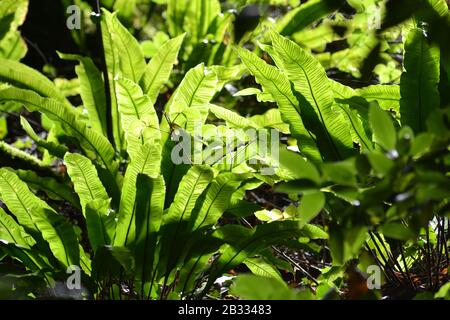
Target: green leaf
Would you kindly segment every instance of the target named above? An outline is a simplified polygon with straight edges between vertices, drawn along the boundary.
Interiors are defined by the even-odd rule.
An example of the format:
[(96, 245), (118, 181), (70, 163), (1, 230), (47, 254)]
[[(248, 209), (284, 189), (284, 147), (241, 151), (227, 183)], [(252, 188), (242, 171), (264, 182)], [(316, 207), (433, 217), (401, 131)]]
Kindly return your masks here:
[(256, 128), (257, 126), (251, 120), (241, 116), (237, 113), (222, 107), (212, 104), (210, 104), (209, 107), (210, 112), (219, 119), (226, 121), (227, 125), (231, 127), (238, 128)]
[(114, 160), (115, 156), (114, 150), (108, 140), (104, 136), (89, 128), (84, 122), (79, 120), (76, 113), (70, 108), (61, 103), (56, 100), (42, 97), (31, 91), (14, 88), (10, 88), (0, 92), (0, 101), (13, 101), (24, 104), (30, 111), (39, 111), (46, 115), (51, 119), (60, 123), (66, 131), (67, 134), (73, 136), (79, 140), (81, 145), (91, 159), (94, 160), (98, 159), (101, 164), (105, 166), (114, 176), (117, 166)]
[(86, 217), (86, 205), (93, 200), (98, 200), (109, 201), (109, 197), (98, 176), (96, 168), (89, 159), (79, 154), (71, 153), (67, 153), (64, 158), (68, 173), (74, 185), (75, 190), (80, 198), (80, 201), (83, 213)]
[(6, 204), (8, 208), (17, 218), (19, 223), (23, 226), (39, 241), (39, 238), (34, 235), (41, 235), (49, 245), (55, 257), (65, 266), (76, 265), (79, 263), (79, 252), (78, 241), (73, 227), (66, 221), (64, 217), (59, 215), (43, 201), (36, 197), (20, 179), (13, 173), (5, 169), (0, 169), (0, 196), (2, 201)]
[(76, 96), (80, 94), (80, 79), (76, 78), (71, 79), (59, 78), (55, 78), (53, 82), (54, 82), (57, 87), (65, 97), (71, 97)]
[(277, 31), (281, 34), (287, 36), (291, 35), (294, 33), (302, 30), (329, 13), (339, 8), (339, 7), (344, 2), (340, 0), (311, 0), (307, 2), (302, 4), (286, 14), (277, 24)]
[(416, 132), (422, 132), (425, 128), (425, 123), (429, 115), (439, 107), (440, 103), (438, 86), (440, 79), (440, 66), (439, 62), (440, 58), (439, 49), (434, 45), (430, 44), (422, 29), (416, 28), (409, 31), (405, 44), (405, 50), (404, 65), (406, 72), (402, 73), (400, 89), (401, 93), (400, 107), (401, 119), (402, 125), (408, 125)]
[(291, 84), (285, 75), (276, 68), (267, 64), (261, 59), (254, 54), (244, 49), (238, 48), (238, 53), (242, 61), (247, 67), (251, 73), (255, 76), (256, 80), (263, 87), (264, 91), (269, 92), (276, 101), (280, 110), (282, 118), (285, 122), (289, 123), (293, 137), (297, 139), (300, 151), (309, 159), (317, 162), (321, 162), (321, 155), (317, 149), (315, 141), (310, 132), (304, 126), (298, 101), (291, 89)]
[(414, 232), (404, 225), (400, 223), (390, 223), (383, 226), (382, 227), (381, 231), (385, 237), (404, 241), (415, 239), (416, 235)]
[[(110, 37), (112, 37), (112, 44), (117, 51), (120, 69), (122, 76), (131, 80), (136, 83), (139, 82), (146, 67), (142, 49), (138, 42), (122, 24), (117, 17), (116, 13), (112, 14), (105, 9), (103, 9), (103, 15), (106, 26), (105, 32), (110, 32)], [(111, 81), (116, 78), (112, 77)]]
[(308, 224), (304, 225), (301, 231), (301, 237), (305, 237), (309, 239), (328, 239), (329, 237), (328, 233), (321, 228), (321, 227), (311, 224)]
[(136, 184), (137, 178), (139, 174), (145, 174), (151, 178), (155, 178), (159, 176), (161, 161), (161, 154), (158, 146), (146, 144), (140, 147), (141, 152), (136, 153), (136, 157), (132, 158), (130, 163), (127, 168), (123, 183), (119, 210), (116, 236), (114, 240), (114, 246), (123, 246), (134, 243), (135, 238), (135, 216)]
[(364, 226), (353, 226), (350, 228), (344, 228), (341, 226), (332, 226), (330, 229), (330, 235), (329, 244), (332, 258), (334, 266), (343, 265), (348, 261), (356, 257), (358, 254), (367, 237), (367, 228)]
[(89, 241), (94, 252), (98, 249), (96, 248), (103, 246), (111, 244), (113, 233), (115, 230), (115, 225), (113, 221), (114, 218), (113, 215), (108, 212), (109, 208), (110, 202), (109, 200), (101, 199), (95, 199), (90, 201), (85, 205), (84, 210), (89, 238)]
[(164, 262), (160, 262), (160, 268), (166, 268), (166, 273), (176, 266), (176, 263), (181, 260), (183, 256), (186, 252), (176, 253), (175, 248), (182, 249), (186, 245), (187, 237), (190, 233), (186, 234), (188, 229), (191, 216), (198, 200), (207, 187), (214, 178), (214, 173), (212, 169), (206, 166), (192, 166), (189, 170), (182, 178), (173, 202), (170, 206), (167, 213), (163, 216), (163, 236), (161, 240), (161, 256), (163, 256)]
[(221, 239), (227, 243), (220, 249), (221, 255), (214, 262), (210, 274), (210, 279), (204, 290), (207, 290), (217, 276), (238, 265), (248, 258), (273, 245), (279, 244), (287, 240), (292, 237), (298, 237), (301, 233), (298, 222), (284, 221), (282, 222), (274, 222), (257, 226), (255, 229), (249, 229), (236, 225), (227, 225), (217, 229), (213, 234), (216, 238)]
[(37, 145), (49, 151), (50, 154), (55, 156), (59, 158), (63, 158), (68, 149), (63, 145), (55, 143), (52, 141), (47, 141), (38, 136), (33, 129), (28, 121), (22, 115), (20, 118), (20, 122), (22, 127), (29, 137), (35, 141)]
[(391, 118), (385, 111), (379, 108), (375, 103), (370, 106), (370, 111), (369, 116), (370, 120), (370, 124), (373, 131), (373, 141), (379, 145), (387, 151), (395, 150), (396, 144), (396, 131)]
[(27, 47), (24, 40), (22, 39), (20, 31), (18, 29), (24, 22), (27, 14), (28, 6), (28, 0), (3, 0), (0, 4), (0, 57), (11, 60), (19, 61), (26, 55)]
[(2, 117), (1, 119), (0, 117), (0, 139), (4, 140), (4, 137), (6, 137), (8, 133), (8, 128), (6, 118)]
[(355, 90), (357, 94), (363, 98), (368, 102), (377, 101), (382, 109), (388, 111), (392, 110), (399, 115), (400, 113), (400, 101), (401, 97), (400, 92), (400, 86), (396, 85), (372, 85), (367, 87), (366, 87)]
[(182, 179), (175, 197), (174, 201), (171, 205), (167, 214), (164, 218), (164, 224), (167, 225), (180, 223), (183, 221), (189, 221), (193, 210), (197, 200), (212, 180), (214, 176), (213, 170), (205, 166), (193, 166)]
[(309, 222), (313, 219), (320, 213), (323, 208), (325, 204), (325, 197), (322, 192), (318, 191), (313, 193), (307, 193), (303, 195), (299, 206), (297, 211), (297, 215), (302, 224), (305, 224)]
[[(14, 166), (17, 163), (24, 163), (26, 167), (38, 171), (46, 171), (47, 167), (40, 159), (26, 152), (19, 149), (8, 144), (3, 141), (0, 141), (0, 154), (2, 154), (2, 158), (8, 159), (9, 158), (14, 162)], [(13, 166), (13, 164), (10, 165)]]
[(185, 36), (185, 33), (168, 41), (158, 48), (158, 52), (149, 62), (139, 83), (142, 88), (144, 93), (147, 94), (153, 104), (155, 103), (161, 90), (169, 79), (174, 65), (177, 61), (177, 57)]
[(167, 9), (166, 13), (167, 17), (167, 22), (169, 31), (172, 36), (177, 36), (183, 33), (184, 23), (186, 16), (188, 13), (189, 5), (191, 2), (187, 0), (167, 0)]
[[(123, 78), (118, 79), (120, 80), (116, 80), (117, 90), (117, 98), (122, 126), (124, 132), (127, 140), (127, 150), (131, 158), (135, 157), (136, 152), (140, 151), (139, 149), (144, 140), (148, 143), (157, 143), (160, 139), (161, 133), (159, 129), (159, 120), (153, 105), (148, 96), (144, 94), (139, 86), (130, 80)], [(147, 131), (147, 136), (149, 139), (144, 139), (143, 134), (146, 127), (150, 132), (150, 135)]]
[(19, 62), (17, 62), (0, 58), (0, 81), (6, 82), (18, 87), (31, 90), (44, 97), (53, 98), (63, 103), (67, 106), (71, 105), (61, 92), (57, 88), (53, 82), (37, 71)]
[(80, 62), (80, 64), (74, 68), (77, 74), (80, 82), (80, 93), (83, 103), (83, 104), (87, 111), (89, 116), (89, 123), (92, 128), (103, 135), (107, 136), (106, 103), (105, 88), (101, 73), (90, 58), (77, 55), (65, 54), (59, 54), (61, 58), (69, 60), (76, 60)]
[(9, 256), (14, 258), (22, 262), (25, 267), (29, 270), (33, 271), (48, 270), (55, 266), (51, 266), (47, 258), (42, 255), (35, 249), (29, 249), (12, 243), (6, 244), (0, 242), (0, 249), (4, 252)]
[(80, 250), (77, 236), (73, 227), (63, 216), (59, 215), (51, 209), (38, 206), (31, 209), (36, 212), (36, 223), (44, 239), (48, 242), (53, 255), (66, 267), (73, 265), (80, 265)]
[(298, 291), (290, 288), (285, 284), (273, 278), (270, 278), (253, 275), (244, 275), (237, 276), (237, 278), (231, 288), (231, 293), (245, 300), (313, 300), (314, 298), (313, 294), (308, 290)]
[(190, 223), (193, 227), (193, 230), (209, 227), (215, 224), (228, 207), (232, 196), (240, 184), (239, 178), (235, 175), (231, 173), (224, 173), (217, 176), (210, 184), (201, 202), (201, 205), (198, 210), (193, 213)]
[(121, 125), (117, 102), (116, 86), (114, 80), (121, 74), (119, 62), (119, 54), (118, 49), (113, 40), (113, 34), (115, 31), (112, 25), (112, 20), (113, 18), (111, 14), (104, 9), (101, 24), (101, 28), (104, 54), (106, 69), (105, 79), (108, 83), (109, 89), (110, 110), (111, 114), (111, 120), (112, 132), (116, 148), (122, 151), (124, 150), (125, 144), (123, 133)]
[(355, 162), (353, 158), (344, 161), (329, 163), (324, 164), (323, 169), (324, 176), (329, 180), (336, 183), (340, 185), (349, 186), (355, 186), (357, 182), (356, 180), (357, 170), (356, 172)]
[(160, 176), (154, 179), (140, 173), (137, 178), (136, 186), (137, 190), (136, 199), (136, 231), (135, 256), (137, 279), (144, 282), (151, 281), (154, 270), (155, 254), (157, 247), (157, 242), (163, 217), (164, 202), (165, 198), (165, 192), (164, 179)]
[(31, 189), (45, 192), (49, 198), (56, 200), (63, 200), (68, 202), (76, 208), (81, 210), (80, 203), (79, 199), (70, 187), (63, 183), (59, 182), (56, 178), (50, 177), (40, 176), (33, 171), (21, 170), (16, 170), (15, 172), (20, 179), (28, 185)]
[(253, 274), (258, 276), (275, 279), (283, 283), (284, 285), (284, 281), (279, 271), (271, 264), (267, 262), (264, 258), (260, 257), (255, 257), (257, 258), (249, 258), (244, 261), (244, 263), (250, 270)]
[(191, 35), (195, 42), (201, 41), (208, 31), (210, 25), (213, 21), (221, 12), (221, 5), (219, 0), (193, 0), (189, 2), (190, 4), (188, 15), (189, 19), (186, 20), (187, 26), (187, 30), (189, 30)]
[(30, 209), (38, 205), (50, 209), (50, 208), (46, 203), (35, 196), (28, 188), (25, 183), (18, 178), (16, 174), (4, 168), (0, 168), (0, 193), (1, 199), (16, 217), (20, 225), (24, 226), (29, 232), (39, 233), (39, 229), (36, 223), (35, 213)]
[(33, 246), (35, 242), (31, 236), (27, 234), (23, 228), (10, 216), (0, 207), (0, 242), (7, 243), (12, 243), (25, 248), (29, 248)]
[(373, 152), (368, 154), (367, 157), (370, 163), (376, 174), (383, 176), (389, 174), (390, 171), (394, 165), (394, 162), (390, 159), (384, 154), (378, 151), (379, 152), (375, 151)]
[(217, 77), (215, 73), (205, 68), (204, 64), (202, 63), (188, 71), (166, 106), (166, 111), (172, 114), (180, 113), (190, 108), (194, 108), (203, 112), (207, 111), (209, 102), (213, 97), (216, 91), (217, 81)]
[(137, 0), (115, 0), (114, 3), (113, 9), (118, 12), (119, 17), (120, 17), (128, 21), (131, 21), (133, 17), (134, 10), (137, 4)]
[(268, 111), (261, 115), (254, 115), (249, 119), (259, 127), (272, 128), (276, 129), (285, 134), (289, 134), (290, 133), (289, 129), (289, 125), (282, 120), (281, 114), (279, 109), (269, 109)]
[(315, 134), (317, 143), (325, 160), (339, 160), (344, 158), (353, 154), (353, 145), (350, 134), (350, 126), (347, 120), (340, 111), (340, 109), (333, 106), (334, 98), (330, 82), (324, 69), (316, 59), (296, 44), (272, 31), (273, 52), (271, 53), (277, 65), (287, 76), (292, 82), (295, 89), (300, 95), (299, 99), (303, 122), (307, 128)]
[(434, 296), (435, 299), (443, 299), (450, 300), (450, 282), (449, 282), (445, 284), (444, 284)]
[(18, 30), (11, 30), (4, 38), (0, 40), (0, 57), (7, 59), (10, 61), (19, 61), (26, 56), (27, 51), (27, 47), (26, 42), (22, 39), (21, 34)]
[(217, 75), (218, 81), (216, 91), (220, 92), (226, 84), (232, 81), (238, 80), (242, 78), (243, 75), (246, 70), (246, 68), (243, 64), (240, 64), (232, 66), (214, 65), (207, 68), (211, 70)]
[(291, 151), (284, 146), (281, 146), (279, 150), (279, 157), (280, 169), (282, 172), (286, 172), (286, 175), (291, 177), (291, 179), (306, 179), (311, 181), (318, 185), (321, 183), (321, 178), (319, 172), (315, 166), (312, 162), (305, 159), (299, 154), (295, 152)]
[(134, 272), (135, 265), (134, 258), (130, 250), (124, 247), (102, 246), (96, 250), (92, 264), (92, 271), (93, 269), (92, 277), (97, 281), (108, 281), (111, 279), (126, 276), (131, 276)]

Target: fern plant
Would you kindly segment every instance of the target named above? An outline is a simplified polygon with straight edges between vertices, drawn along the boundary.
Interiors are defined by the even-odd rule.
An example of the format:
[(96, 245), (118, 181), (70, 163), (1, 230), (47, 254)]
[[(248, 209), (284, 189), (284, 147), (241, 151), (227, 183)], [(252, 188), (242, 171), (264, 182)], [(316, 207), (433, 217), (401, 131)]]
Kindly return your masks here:
[[(46, 159), (42, 160), (5, 144), (5, 152), (12, 157), (47, 168), (51, 176), (44, 178), (18, 164), (1, 169), (0, 198), (5, 207), (0, 212), (2, 224), (0, 230), (2, 252), (21, 262), (27, 271), (39, 276), (51, 288), (55, 281), (64, 281), (66, 269), (81, 266), (83, 281), (95, 298), (117, 298), (125, 296), (140, 299), (198, 297), (206, 294), (216, 278), (270, 246), (301, 235), (303, 227), (294, 221), (257, 226), (254, 230), (237, 225), (219, 226), (218, 222), (225, 211), (241, 203), (247, 182), (259, 185), (262, 178), (255, 169), (244, 164), (223, 165), (219, 162), (175, 165), (171, 159), (173, 123), (161, 116), (154, 106), (162, 88), (169, 78), (185, 35), (180, 35), (164, 44), (164, 49), (146, 64), (142, 50), (137, 41), (119, 21), (116, 15), (103, 10), (102, 25), (106, 70), (103, 75), (90, 58), (60, 53), (61, 58), (78, 61), (76, 68), (83, 106), (76, 108), (54, 83), (38, 72), (18, 62), (4, 59), (0, 61), (0, 77), (6, 86), (0, 93), (0, 101), (23, 106), (32, 112), (39, 112), (49, 131), (46, 140), (37, 135), (29, 122), (22, 117), (22, 127), (44, 152)], [(207, 131), (228, 131), (276, 126), (272, 124), (249, 120), (211, 102), (216, 93), (229, 81), (236, 78), (244, 68), (208, 67), (200, 64), (188, 71), (165, 107), (164, 114), (176, 121), (176, 126), (190, 134), (194, 142), (192, 123), (200, 122)], [(67, 201), (78, 213), (69, 221), (51, 203), (52, 199)], [(63, 160), (68, 175), (55, 173), (49, 165), (56, 159)], [(204, 125), (209, 114), (226, 121), (226, 125)], [(249, 137), (243, 145), (232, 151), (235, 156), (250, 143)], [(50, 203), (45, 202), (32, 191), (44, 192)], [(209, 146), (205, 140), (200, 151), (206, 153)], [(278, 177), (265, 179), (278, 179), (286, 174), (279, 170)], [(196, 291), (202, 283), (204, 288)]]
[[(302, 195), (299, 209), (292, 209), (294, 213), (301, 210), (303, 204), (314, 208), (313, 202), (322, 202), (325, 192), (327, 205), (325, 210), (330, 218), (330, 249), (334, 266), (348, 266), (365, 251), (364, 246), (384, 269), (387, 278), (397, 286), (410, 278), (411, 268), (417, 270), (419, 262), (413, 263), (413, 259), (428, 261), (429, 275), (421, 275), (428, 278), (427, 290), (434, 290), (442, 285), (443, 261), (448, 261), (447, 244), (448, 239), (443, 235), (445, 227), (429, 228), (436, 221), (446, 221), (448, 192), (425, 195), (414, 187), (413, 181), (419, 182), (423, 191), (440, 184), (439, 190), (446, 189), (438, 181), (448, 183), (446, 176), (448, 169), (444, 162), (448, 152), (448, 126), (443, 124), (448, 115), (447, 109), (441, 109), (439, 89), (440, 85), (440, 54), (438, 46), (430, 41), (419, 22), (412, 20), (404, 24), (405, 34), (404, 71), (399, 85), (374, 85), (354, 90), (329, 78), (316, 58), (294, 42), (272, 31), (270, 44), (260, 44), (261, 48), (269, 53), (275, 65), (270, 65), (254, 54), (244, 49), (237, 49), (240, 58), (263, 89), (253, 91), (266, 99), (277, 103), (282, 119), (289, 124), (292, 135), (301, 154), (320, 169), (323, 178), (312, 178), (309, 167), (302, 165), (300, 170), (305, 171), (300, 180), (282, 185), (279, 189), (289, 194)], [(420, 258), (408, 255), (405, 250), (414, 246), (424, 237), (430, 241), (430, 233), (440, 238), (436, 248), (429, 244), (424, 256)], [(425, 169), (423, 160), (434, 154), (439, 165), (434, 169)], [(421, 185), (419, 176), (434, 171), (432, 182)], [(416, 284), (411, 284), (413, 293), (420, 291)], [(406, 182), (400, 175), (411, 171)], [(400, 249), (393, 251), (387, 250), (390, 245)], [(437, 136), (433, 123), (440, 128)], [(283, 215), (293, 215), (287, 209)], [(395, 127), (390, 117), (395, 118)], [(437, 260), (439, 265), (431, 265)], [(403, 199), (407, 194), (409, 200)]]

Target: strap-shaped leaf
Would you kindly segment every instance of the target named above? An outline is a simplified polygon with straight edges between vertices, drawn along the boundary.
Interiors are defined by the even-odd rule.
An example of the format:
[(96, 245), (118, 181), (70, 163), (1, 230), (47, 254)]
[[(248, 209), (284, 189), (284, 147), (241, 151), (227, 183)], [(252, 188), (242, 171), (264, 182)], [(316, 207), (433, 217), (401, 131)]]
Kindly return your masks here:
[(209, 235), (196, 240), (194, 246), (190, 248), (189, 252), (186, 254), (186, 258), (179, 272), (179, 278), (177, 283), (176, 291), (185, 295), (195, 289), (200, 276), (207, 270), (211, 257), (215, 253), (217, 252), (220, 247), (221, 243)]
[(86, 205), (93, 200), (101, 200), (108, 201), (109, 197), (99, 178), (95, 167), (90, 160), (80, 154), (72, 153), (67, 153), (64, 158), (68, 173), (74, 185), (74, 188), (79, 197), (83, 213), (86, 217)]
[(4, 141), (0, 141), (0, 154), (1, 156), (0, 161), (2, 162), (9, 157), (12, 161), (16, 162), (20, 161), (24, 163), (28, 167), (34, 170), (39, 171), (45, 171), (47, 168), (43, 162), (38, 158), (24, 151), (6, 143)]
[(17, 61), (19, 61), (25, 56), (27, 49), (25, 42), (22, 38), (18, 27), (23, 24), (27, 14), (28, 6), (28, 0), (3, 0), (0, 4), (0, 57)]
[(8, 208), (16, 217), (19, 223), (23, 226), (39, 241), (39, 234), (49, 245), (51, 250), (56, 258), (65, 266), (76, 265), (79, 263), (79, 254), (78, 239), (72, 226), (66, 221), (64, 217), (59, 215), (43, 201), (34, 195), (22, 181), (11, 171), (4, 169), (0, 169), (0, 198), (5, 203)]
[(25, 183), (20, 180), (15, 173), (4, 168), (0, 168), (0, 192), (1, 200), (6, 204), (9, 209), (17, 218), (18, 222), (30, 232), (39, 233), (39, 229), (35, 220), (35, 213), (30, 209), (38, 205), (46, 208), (50, 208), (46, 203), (35, 196), (28, 188)]
[(204, 64), (202, 63), (187, 72), (171, 99), (166, 106), (166, 111), (173, 113), (177, 113), (182, 112), (186, 109), (191, 108), (195, 108), (207, 111), (208, 104), (213, 97), (216, 91), (217, 81), (217, 77), (215, 73), (205, 68)]
[(299, 6), (293, 10), (289, 12), (277, 23), (277, 29), (282, 35), (288, 36), (305, 28), (309, 26), (314, 22), (318, 20), (327, 14), (339, 8), (339, 7), (343, 2), (343, 0), (310, 0), (309, 2), (303, 3)]
[(45, 256), (37, 251), (35, 248), (30, 249), (16, 244), (10, 243), (6, 244), (0, 241), (0, 246), (1, 250), (9, 256), (21, 261), (25, 268), (32, 271), (48, 270), (53, 267)]
[(241, 116), (235, 112), (219, 106), (210, 103), (209, 108), (210, 112), (212, 113), (219, 119), (226, 121), (229, 126), (240, 128), (257, 128), (258, 126), (249, 119), (246, 118)]
[(76, 265), (80, 265), (80, 248), (77, 236), (73, 227), (64, 217), (58, 214), (54, 210), (38, 206), (31, 209), (36, 212), (36, 222), (43, 237), (47, 241), (54, 256), (65, 266)]
[(237, 176), (231, 173), (224, 173), (219, 175), (218, 175), (208, 187), (201, 202), (201, 206), (192, 214), (190, 224), (193, 226), (191, 230), (195, 230), (214, 225), (219, 219), (228, 207), (233, 194), (241, 184)]
[(90, 126), (98, 132), (106, 136), (107, 134), (106, 109), (106, 103), (105, 88), (101, 73), (95, 65), (91, 58), (77, 55), (67, 54), (59, 54), (63, 59), (80, 61), (80, 64), (75, 67), (75, 70), (80, 82), (80, 93), (84, 106), (88, 113)]
[(161, 162), (161, 155), (159, 146), (154, 144), (150, 145), (146, 144), (139, 147), (141, 151), (136, 153), (136, 157), (132, 158), (130, 163), (127, 168), (124, 179), (122, 189), (116, 234), (114, 241), (114, 246), (121, 246), (130, 245), (134, 242), (136, 233), (135, 220), (136, 181), (139, 174), (145, 174), (150, 177), (155, 178), (159, 175)]
[(186, 243), (186, 230), (197, 201), (214, 178), (214, 173), (211, 168), (204, 166), (193, 166), (182, 179), (173, 202), (169, 208), (168, 213), (163, 216), (163, 236), (161, 240), (161, 252), (162, 260), (159, 266), (165, 276), (168, 277), (170, 272), (183, 257), (187, 252), (179, 253), (175, 252), (176, 248), (183, 247)]
[(167, 20), (169, 31), (172, 36), (177, 36), (183, 33), (185, 18), (188, 13), (189, 5), (192, 2), (188, 0), (167, 0)]
[(97, 160), (114, 175), (116, 171), (117, 166), (114, 160), (115, 156), (114, 150), (108, 140), (104, 136), (89, 128), (84, 122), (79, 120), (76, 114), (72, 109), (53, 99), (41, 97), (32, 91), (15, 88), (9, 88), (0, 92), (0, 101), (14, 101), (24, 104), (26, 108), (32, 111), (39, 111), (46, 115), (51, 119), (60, 123), (66, 131), (67, 134), (73, 136), (78, 139), (81, 145), (89, 157), (93, 160)]
[(300, 151), (312, 161), (321, 162), (321, 156), (318, 150), (314, 139), (310, 132), (305, 127), (301, 116), (301, 112), (297, 98), (293, 94), (290, 83), (286, 76), (278, 69), (269, 65), (252, 53), (243, 49), (238, 49), (239, 56), (249, 70), (255, 77), (257, 82), (261, 84), (263, 90), (270, 93), (277, 103), (281, 113), (283, 120), (289, 123), (293, 137), (297, 139)]
[(162, 45), (158, 52), (149, 62), (140, 81), (140, 85), (143, 89), (143, 93), (147, 94), (153, 104), (155, 103), (161, 90), (168, 80), (174, 65), (177, 61), (177, 57), (185, 36), (185, 33), (168, 41)]
[(396, 85), (373, 85), (366, 87), (355, 90), (357, 94), (369, 102), (373, 101), (377, 101), (381, 108), (385, 110), (392, 110), (399, 114), (400, 102), (401, 95), (400, 94), (400, 86)]
[(94, 251), (99, 247), (111, 244), (112, 238), (114, 235), (115, 228), (114, 217), (113, 215), (108, 213), (110, 202), (109, 200), (101, 199), (96, 199), (87, 203), (85, 207), (86, 224), (89, 236), (89, 240)]
[(189, 30), (191, 35), (195, 42), (201, 41), (206, 34), (211, 23), (221, 12), (221, 8), (219, 0), (192, 0), (188, 2), (190, 6), (188, 14), (189, 19), (186, 20), (186, 29)]
[(174, 201), (171, 205), (167, 214), (164, 218), (164, 224), (167, 225), (180, 223), (183, 221), (189, 221), (197, 200), (212, 180), (214, 176), (213, 170), (205, 166), (193, 166), (182, 179), (175, 197)]
[(439, 49), (434, 45), (430, 44), (422, 29), (414, 28), (408, 34), (405, 44), (404, 69), (407, 71), (402, 74), (400, 85), (401, 96), (400, 105), (401, 120), (402, 124), (410, 126), (416, 133), (425, 130), (425, 123), (428, 117), (440, 104), (438, 85), (440, 80), (440, 58)]
[(279, 109), (274, 108), (269, 110), (263, 114), (259, 115), (254, 115), (249, 119), (259, 127), (266, 128), (274, 128), (285, 134), (290, 134), (289, 125), (282, 120), (281, 114)]
[(44, 176), (37, 175), (34, 171), (28, 170), (16, 170), (15, 172), (19, 178), (29, 186), (33, 190), (39, 190), (45, 192), (48, 197), (55, 200), (64, 200), (68, 202), (76, 208), (81, 210), (80, 203), (79, 199), (74, 193), (72, 188), (63, 183), (59, 182), (56, 178)]
[(20, 118), (20, 122), (24, 130), (28, 135), (29, 137), (35, 141), (37, 145), (45, 149), (49, 152), (49, 154), (53, 155), (59, 158), (63, 158), (65, 153), (67, 152), (67, 147), (63, 146), (65, 145), (58, 144), (52, 141), (49, 141), (45, 140), (38, 136), (30, 124), (25, 118), (21, 116)]
[[(369, 102), (365, 98), (360, 96), (364, 92), (360, 91), (356, 91), (351, 88), (333, 80), (330, 80), (331, 87), (333, 91), (336, 105), (343, 111), (342, 114), (346, 117), (349, 122), (351, 129), (350, 131), (353, 141), (358, 142), (363, 150), (373, 150), (373, 144), (370, 138), (371, 132), (368, 118)], [(368, 89), (364, 94), (369, 94), (368, 99), (372, 99), (376, 98), (376, 88), (374, 91)], [(373, 91), (373, 94), (373, 98), (369, 97)], [(364, 88), (360, 90), (366, 89)]]
[[(300, 107), (302, 111), (302, 118), (306, 127), (310, 129), (315, 134), (317, 143), (326, 160), (338, 160), (353, 154), (353, 145), (350, 136), (350, 127), (347, 121), (341, 115), (338, 108), (333, 107), (334, 97), (329, 80), (324, 69), (316, 59), (296, 44), (272, 31), (273, 52), (273, 57), (277, 65), (288, 77), (293, 83), (295, 90), (301, 95), (300, 100)], [(341, 118), (341, 121), (335, 118)]]
[[(134, 157), (136, 152), (140, 152), (140, 147), (143, 143), (142, 139), (147, 143), (152, 143), (160, 140), (161, 134), (159, 130), (159, 120), (152, 103), (148, 96), (144, 94), (139, 86), (132, 81), (121, 77), (120, 79), (116, 80), (118, 104), (122, 126), (126, 136), (127, 142), (127, 150), (131, 158)], [(151, 133), (146, 135), (147, 140), (143, 135), (146, 127)]]
[(107, 10), (103, 10), (104, 15), (102, 16), (101, 27), (104, 57), (106, 66), (106, 72), (105, 79), (108, 83), (109, 91), (109, 106), (111, 114), (111, 121), (114, 143), (117, 149), (123, 151), (125, 146), (124, 135), (121, 125), (117, 102), (116, 91), (116, 87), (114, 81), (121, 73), (120, 69), (118, 48), (116, 46), (113, 40), (113, 36), (114, 30), (111, 22), (112, 16)]
[(387, 112), (383, 110), (376, 105), (371, 105), (369, 114), (370, 118), (370, 123), (373, 133), (373, 141), (379, 145), (387, 151), (395, 150), (397, 139), (397, 134), (394, 126), (392, 120)]
[(351, 137), (360, 144), (363, 150), (373, 150), (373, 146), (365, 130), (362, 122), (357, 112), (348, 105), (344, 103), (337, 103), (336, 105), (343, 111), (343, 115), (345, 115), (347, 121), (349, 121), (351, 128)]
[(155, 255), (160, 227), (162, 222), (165, 196), (165, 191), (164, 180), (161, 175), (154, 179), (139, 173), (136, 185), (137, 190), (136, 199), (136, 233), (135, 256), (137, 279), (146, 282), (151, 281), (154, 271)]
[(55, 85), (55, 84), (42, 74), (35, 70), (19, 62), (17, 62), (0, 58), (0, 81), (6, 82), (18, 87), (34, 91), (40, 95), (46, 97), (50, 97), (62, 102), (68, 106), (72, 105), (68, 101)]
[(245, 65), (241, 64), (237, 65), (229, 66), (218, 65), (215, 65), (208, 67), (211, 70), (216, 74), (218, 79), (216, 91), (219, 93), (228, 82), (241, 79), (242, 76), (246, 70), (246, 69)]
[(135, 82), (139, 82), (146, 67), (143, 51), (139, 43), (121, 23), (117, 17), (116, 13), (112, 13), (112, 14), (105, 9), (103, 9), (103, 17), (107, 27), (105, 31), (111, 33), (113, 43), (112, 44), (116, 48), (118, 55), (120, 69), (122, 76), (123, 76)]
[(221, 256), (215, 260), (210, 271), (210, 277), (204, 291), (208, 290), (216, 278), (226, 270), (233, 268), (255, 254), (273, 245), (281, 243), (292, 237), (298, 236), (301, 230), (298, 222), (283, 221), (285, 222), (275, 222), (268, 224), (260, 225), (254, 229), (250, 229), (235, 225), (227, 225), (216, 230), (213, 235), (218, 238), (223, 240), (226, 244), (220, 250)]
[(276, 279), (284, 284), (286, 284), (285, 283), (280, 273), (275, 266), (274, 266), (270, 263), (267, 262), (264, 258), (260, 257), (253, 257), (246, 259), (243, 263), (247, 266), (254, 275), (258, 275), (263, 277)]
[(25, 231), (22, 226), (21, 226), (10, 216), (0, 207), (0, 242), (7, 243), (12, 243), (20, 246), (26, 248), (32, 247), (35, 243), (34, 239), (29, 235)]

